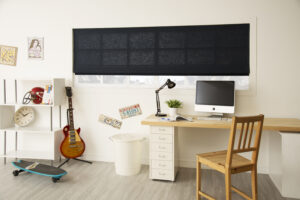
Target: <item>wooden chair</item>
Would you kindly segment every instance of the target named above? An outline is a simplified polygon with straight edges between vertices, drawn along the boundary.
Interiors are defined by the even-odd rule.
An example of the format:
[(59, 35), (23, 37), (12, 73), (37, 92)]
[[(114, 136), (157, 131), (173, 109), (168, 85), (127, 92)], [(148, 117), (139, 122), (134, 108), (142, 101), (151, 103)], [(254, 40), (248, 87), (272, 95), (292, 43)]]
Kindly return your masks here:
[[(264, 115), (257, 115), (259, 116), (241, 117), (233, 117), (232, 122), (229, 141), (227, 150), (215, 152), (200, 154), (197, 155), (197, 179), (196, 190), (197, 200), (200, 200), (202, 196), (210, 200), (213, 200), (214, 198), (207, 194), (201, 191), (201, 164), (206, 165), (224, 174), (225, 174), (226, 200), (231, 200), (231, 189), (246, 199), (251, 200), (257, 200), (257, 161), (259, 150), (264, 117)], [(231, 185), (231, 174), (241, 173), (241, 172), (251, 171), (252, 193), (252, 198), (251, 198), (243, 192), (239, 190)], [(252, 159), (250, 160), (238, 154), (245, 152), (252, 152)], [(236, 134), (237, 130), (240, 130), (239, 140), (235, 143)], [(254, 142), (252, 142), (252, 138), (254, 138)], [(252, 131), (256, 129), (255, 133)]]

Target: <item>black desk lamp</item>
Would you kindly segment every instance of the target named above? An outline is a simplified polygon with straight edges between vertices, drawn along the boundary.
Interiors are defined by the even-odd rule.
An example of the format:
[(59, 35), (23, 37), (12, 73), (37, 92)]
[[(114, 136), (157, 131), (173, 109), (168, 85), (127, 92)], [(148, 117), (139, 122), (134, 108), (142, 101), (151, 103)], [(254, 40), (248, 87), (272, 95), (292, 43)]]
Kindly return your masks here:
[(166, 86), (168, 86), (169, 89), (171, 89), (177, 85), (169, 79), (168, 79), (165, 84), (163, 84), (160, 88), (155, 91), (156, 95), (157, 112), (157, 113), (154, 115), (158, 117), (167, 116), (167, 114), (165, 114), (161, 113), (160, 107), (159, 92), (161, 90)]

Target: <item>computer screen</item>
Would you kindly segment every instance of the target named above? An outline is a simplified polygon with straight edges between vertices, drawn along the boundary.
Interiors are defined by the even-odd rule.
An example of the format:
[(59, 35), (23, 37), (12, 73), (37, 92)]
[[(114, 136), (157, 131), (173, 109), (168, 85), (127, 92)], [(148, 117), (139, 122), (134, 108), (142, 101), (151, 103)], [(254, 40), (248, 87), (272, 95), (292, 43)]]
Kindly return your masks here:
[(232, 113), (234, 113), (235, 97), (235, 86), (234, 81), (197, 81), (196, 88), (196, 92), (195, 109), (196, 111), (205, 112)]

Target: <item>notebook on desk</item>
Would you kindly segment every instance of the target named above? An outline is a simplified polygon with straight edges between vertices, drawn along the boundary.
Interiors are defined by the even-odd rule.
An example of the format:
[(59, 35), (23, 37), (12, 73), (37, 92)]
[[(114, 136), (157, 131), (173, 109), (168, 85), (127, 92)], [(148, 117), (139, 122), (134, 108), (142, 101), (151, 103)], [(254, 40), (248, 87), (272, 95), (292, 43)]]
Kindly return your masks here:
[(175, 121), (188, 121), (192, 122), (192, 120), (193, 122), (192, 117), (184, 117), (180, 115), (176, 115), (175, 117), (164, 117), (160, 118), (161, 120), (166, 121), (174, 122)]

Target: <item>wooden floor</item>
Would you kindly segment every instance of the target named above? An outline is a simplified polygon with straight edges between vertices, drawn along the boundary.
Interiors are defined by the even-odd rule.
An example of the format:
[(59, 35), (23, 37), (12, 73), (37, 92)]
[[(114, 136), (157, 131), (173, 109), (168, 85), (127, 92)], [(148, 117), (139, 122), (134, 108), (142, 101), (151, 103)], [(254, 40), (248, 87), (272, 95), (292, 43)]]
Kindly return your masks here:
[[(153, 181), (148, 178), (148, 166), (143, 166), (140, 174), (135, 176), (125, 177), (116, 175), (114, 169), (113, 163), (95, 162), (92, 165), (72, 160), (63, 167), (68, 173), (60, 182), (53, 183), (50, 178), (26, 173), (21, 173), (17, 178), (12, 175), (14, 168), (10, 163), (5, 165), (0, 160), (0, 200), (94, 200), (195, 200), (195, 169), (185, 168), (181, 168), (177, 177), (176, 182), (158, 181)], [(224, 176), (217, 172), (210, 170), (203, 170), (202, 182), (204, 191), (212, 195), (221, 200), (225, 199), (224, 182)], [(267, 175), (259, 175), (258, 180), (259, 195), (259, 200), (279, 200), (283, 199)], [(233, 176), (233, 184), (244, 191), (249, 194), (251, 190), (250, 183), (250, 174), (239, 174)], [(233, 200), (243, 199), (236, 194), (233, 193)]]

